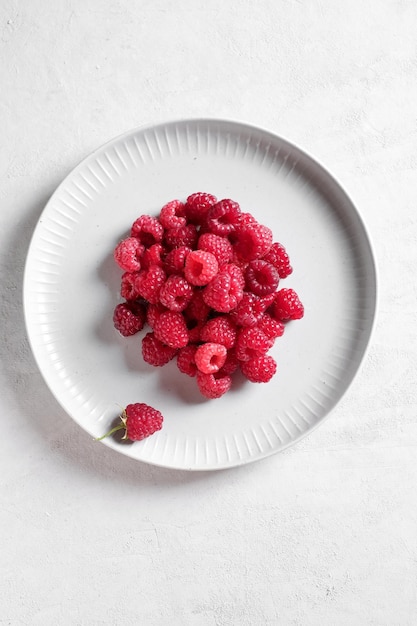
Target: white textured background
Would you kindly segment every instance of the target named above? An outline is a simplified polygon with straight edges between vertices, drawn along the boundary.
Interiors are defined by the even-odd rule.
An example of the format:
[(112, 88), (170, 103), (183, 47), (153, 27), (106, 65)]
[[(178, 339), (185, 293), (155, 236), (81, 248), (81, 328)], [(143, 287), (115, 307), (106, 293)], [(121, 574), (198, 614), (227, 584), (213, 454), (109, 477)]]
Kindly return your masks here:
[[(2, 126), (0, 145), (1, 395), (0, 479), (1, 491), (0, 624), (50, 626), (148, 625), (257, 626), (414, 626), (417, 622), (417, 291), (416, 274), (417, 216), (417, 5), (415, 0), (241, 0), (132, 1), (126, 0), (2, 0), (0, 7), (0, 107)], [(266, 127), (303, 148), (322, 163), (337, 177), (358, 207), (372, 237), (379, 267), (380, 289), (378, 321), (370, 350), (359, 377), (330, 419), (300, 444), (281, 454), (242, 468), (215, 473), (189, 474), (142, 465), (98, 445), (64, 414), (45, 386), (29, 350), (23, 325), (21, 292), (24, 261), (33, 228), (52, 190), (85, 155), (110, 138), (142, 123), (189, 116), (227, 117)]]

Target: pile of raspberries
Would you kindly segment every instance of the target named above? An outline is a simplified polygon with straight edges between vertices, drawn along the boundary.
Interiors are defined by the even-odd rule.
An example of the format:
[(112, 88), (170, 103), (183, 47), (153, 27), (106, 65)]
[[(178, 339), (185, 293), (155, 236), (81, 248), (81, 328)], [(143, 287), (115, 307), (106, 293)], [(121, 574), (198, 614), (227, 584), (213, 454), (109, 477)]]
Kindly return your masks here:
[(165, 365), (174, 358), (180, 371), (196, 379), (201, 394), (208, 398), (219, 398), (231, 388), (233, 372), (239, 369), (248, 380), (256, 383), (269, 382), (278, 368), (273, 357), (267, 354), (277, 338), (283, 335), (286, 321), (303, 318), (304, 309), (296, 292), (288, 288), (278, 289), (279, 283), (292, 272), (289, 257), (282, 243), (274, 242), (272, 231), (257, 221), (250, 213), (242, 211), (238, 203), (230, 199), (217, 200), (212, 194), (198, 192), (189, 196), (186, 201), (172, 200), (163, 206), (158, 217), (143, 214), (134, 221), (129, 236), (120, 242), (114, 250), (114, 259), (123, 271), (120, 293), (124, 301), (116, 306), (113, 317), (114, 326), (125, 337), (139, 333), (147, 323), (151, 330), (142, 339), (142, 353), (144, 361), (153, 366)]

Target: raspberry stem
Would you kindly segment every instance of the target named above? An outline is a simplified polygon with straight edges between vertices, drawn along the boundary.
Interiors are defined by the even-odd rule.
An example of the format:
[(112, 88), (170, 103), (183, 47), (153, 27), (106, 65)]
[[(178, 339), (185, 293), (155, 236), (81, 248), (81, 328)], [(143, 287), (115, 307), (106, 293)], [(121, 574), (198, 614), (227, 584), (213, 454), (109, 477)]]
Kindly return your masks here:
[(122, 423), (113, 428), (101, 437), (95, 439), (96, 441), (100, 441), (116, 432), (125, 428), (125, 425)]

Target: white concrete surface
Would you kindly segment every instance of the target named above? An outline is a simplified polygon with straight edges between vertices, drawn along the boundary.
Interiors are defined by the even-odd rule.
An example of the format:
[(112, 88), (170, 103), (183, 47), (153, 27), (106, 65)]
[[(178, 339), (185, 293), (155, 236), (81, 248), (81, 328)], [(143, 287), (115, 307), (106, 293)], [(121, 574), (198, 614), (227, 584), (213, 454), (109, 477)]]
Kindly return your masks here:
[[(417, 106), (417, 4), (412, 0), (354, 1), (296, 0), (223, 1), (101, 0), (3, 0), (0, 6), (0, 106), (2, 125), (0, 150), (1, 393), (0, 482), (0, 624), (14, 626), (185, 625), (218, 626), (414, 626), (417, 622), (417, 304), (416, 260)], [(372, 236), (379, 267), (380, 285), (379, 316), (369, 354), (359, 377), (330, 419), (300, 444), (279, 455), (239, 469), (199, 474), (170, 471), (140, 464), (95, 444), (61, 409), (44, 384), (28, 348), (22, 317), (22, 271), (31, 233), (50, 194), (77, 162), (108, 139), (142, 123), (188, 116), (235, 118), (269, 128), (308, 151), (337, 177), (357, 205)]]

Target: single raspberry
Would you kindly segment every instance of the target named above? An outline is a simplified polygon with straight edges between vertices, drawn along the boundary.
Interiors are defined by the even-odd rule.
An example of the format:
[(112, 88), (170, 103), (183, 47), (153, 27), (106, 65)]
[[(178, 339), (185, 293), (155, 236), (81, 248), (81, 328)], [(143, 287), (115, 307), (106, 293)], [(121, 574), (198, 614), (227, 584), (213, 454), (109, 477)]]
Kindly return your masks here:
[(114, 259), (121, 269), (131, 272), (141, 270), (141, 263), (140, 259), (144, 251), (144, 247), (139, 240), (133, 237), (128, 237), (121, 241), (116, 247), (114, 251)]
[(239, 204), (233, 200), (227, 199), (223, 199), (210, 208), (207, 214), (206, 221), (206, 225), (210, 232), (220, 236), (226, 236), (233, 232), (239, 221), (241, 212)]
[(160, 212), (159, 220), (161, 224), (165, 229), (176, 228), (182, 227), (186, 225), (185, 210), (185, 204), (178, 200), (172, 200), (163, 206)]
[(184, 318), (181, 313), (168, 310), (161, 313), (155, 322), (154, 327), (155, 336), (161, 341), (167, 345), (174, 348), (180, 348), (184, 347), (188, 344), (189, 338), (188, 330)]
[(200, 337), (201, 341), (222, 344), (228, 349), (232, 348), (234, 346), (236, 338), (236, 327), (233, 321), (229, 317), (223, 316), (218, 316), (207, 321), (200, 332)]
[(253, 224), (258, 223), (255, 217), (249, 212), (242, 212), (240, 216), (239, 225), (241, 226), (249, 224)]
[(272, 244), (273, 235), (271, 230), (262, 224), (256, 223), (239, 224), (233, 234), (234, 250), (239, 259), (247, 262), (264, 256), (268, 251)]
[(219, 369), (223, 366), (226, 359), (227, 351), (224, 345), (216, 343), (204, 343), (198, 347), (195, 353), (194, 359), (199, 371), (207, 374), (211, 374), (219, 371)]
[(268, 295), (276, 291), (279, 281), (279, 274), (277, 269), (270, 263), (261, 259), (256, 259), (251, 261), (245, 271), (246, 288), (256, 295), (261, 296)]
[(141, 297), (142, 297), (150, 303), (157, 303), (159, 300), (159, 296), (160, 290), (165, 281), (166, 277), (162, 268), (153, 264), (148, 269), (140, 271), (136, 280), (136, 287)]
[(120, 293), (123, 298), (128, 301), (135, 300), (141, 297), (139, 292), (137, 288), (137, 278), (140, 272), (125, 272), (122, 277), (121, 282)]
[(192, 250), (187, 256), (185, 260), (184, 274), (186, 278), (192, 285), (201, 286), (207, 285), (214, 277), (218, 271), (218, 263), (216, 257), (212, 254), (203, 250)]
[(241, 363), (240, 364), (241, 371), (246, 378), (252, 382), (257, 383), (264, 383), (269, 382), (276, 372), (277, 365), (273, 357), (266, 355), (262, 355)]
[(243, 296), (244, 278), (241, 270), (233, 264), (228, 264), (223, 267), (207, 286), (204, 288), (203, 297), (206, 304), (218, 312), (229, 312), (236, 306)]
[(177, 365), (179, 370), (183, 373), (191, 377), (195, 376), (197, 372), (197, 368), (194, 357), (197, 349), (197, 345), (188, 345), (179, 350), (177, 354)]
[(146, 319), (146, 309), (144, 305), (140, 303), (133, 302), (131, 303), (122, 303), (117, 305), (114, 310), (113, 319), (114, 327), (125, 337), (131, 336), (143, 329)]
[(207, 319), (210, 312), (210, 308), (204, 300), (204, 294), (202, 290), (196, 289), (193, 294), (191, 299), (187, 307), (184, 312), (184, 315), (187, 321), (203, 322), (204, 323)]
[(164, 231), (163, 227), (157, 219), (149, 215), (142, 215), (136, 219), (131, 228), (131, 236), (137, 238), (144, 246), (148, 248), (155, 243), (160, 243), (163, 238)]
[(204, 222), (209, 209), (213, 205), (217, 202), (217, 198), (211, 194), (200, 192), (191, 195), (187, 198), (186, 207), (186, 216), (189, 222), (197, 224), (201, 224)]
[(293, 270), (290, 264), (290, 260), (287, 251), (281, 243), (276, 242), (272, 244), (270, 249), (262, 258), (272, 264), (277, 269), (280, 278), (285, 278), (292, 273)]
[(218, 374), (219, 377), (232, 375), (239, 367), (239, 362), (236, 356), (235, 350), (233, 348), (227, 351), (226, 359), (223, 365), (219, 371)]
[(281, 289), (276, 293), (275, 300), (272, 306), (272, 314), (275, 319), (282, 321), (301, 319), (304, 314), (304, 308), (296, 292), (292, 289)]
[(215, 256), (218, 262), (219, 266), (229, 263), (233, 257), (233, 249), (232, 245), (228, 239), (209, 232), (203, 234), (199, 237), (197, 247), (202, 250), (209, 252)]
[(265, 313), (261, 318), (257, 324), (257, 326), (268, 338), (273, 339), (277, 338), (283, 335), (285, 329), (285, 325), (281, 322), (271, 317), (269, 314)]
[(245, 327), (239, 331), (235, 345), (236, 355), (239, 361), (247, 361), (258, 356), (264, 355), (273, 346), (273, 340), (268, 338), (258, 327)]
[(166, 345), (156, 338), (154, 332), (148, 332), (142, 340), (142, 355), (145, 362), (153, 366), (162, 366), (169, 362), (175, 355), (177, 351), (176, 349)]
[(212, 374), (206, 374), (199, 371), (197, 373), (197, 383), (201, 394), (207, 398), (212, 399), (218, 398), (225, 394), (230, 389), (232, 381), (230, 376), (224, 376), (217, 378)]
[(193, 249), (196, 245), (198, 237), (198, 233), (195, 224), (188, 224), (184, 226), (177, 228), (171, 228), (166, 230), (164, 236), (164, 240), (169, 249), (177, 248), (181, 246), (186, 246)]
[(248, 292), (244, 292), (243, 297), (232, 312), (229, 314), (237, 326), (255, 326), (259, 321), (266, 310), (271, 303), (270, 300), (266, 302), (260, 297)]
[(167, 274), (180, 274), (184, 271), (185, 263), (186, 258), (191, 251), (191, 248), (185, 246), (181, 246), (173, 249), (166, 255), (163, 265), (164, 269)]
[(149, 326), (154, 329), (155, 324), (161, 313), (167, 310), (165, 306), (164, 306), (159, 302), (155, 304), (148, 304), (147, 309), (147, 316), (146, 320)]
[(193, 293), (193, 289), (189, 282), (182, 276), (173, 274), (167, 278), (166, 282), (162, 286), (159, 293), (159, 300), (164, 306), (173, 311), (183, 311), (186, 307), (191, 299)]
[(155, 243), (145, 250), (141, 258), (141, 264), (143, 269), (148, 269), (152, 265), (163, 266), (163, 261), (165, 254), (165, 250), (161, 243)]
[(120, 430), (126, 431), (121, 439), (128, 439), (132, 441), (139, 441), (148, 437), (161, 429), (163, 424), (163, 416), (158, 410), (144, 403), (128, 404), (121, 415), (121, 423), (116, 426), (104, 435), (95, 440), (99, 441)]

